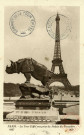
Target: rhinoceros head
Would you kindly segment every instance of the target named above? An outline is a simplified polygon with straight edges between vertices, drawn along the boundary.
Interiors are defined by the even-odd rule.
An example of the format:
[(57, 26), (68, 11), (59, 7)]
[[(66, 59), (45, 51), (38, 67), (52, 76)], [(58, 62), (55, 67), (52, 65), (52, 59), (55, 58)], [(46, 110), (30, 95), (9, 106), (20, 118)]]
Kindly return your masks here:
[(11, 64), (9, 67), (7, 64), (6, 68), (6, 72), (9, 74), (15, 73), (16, 71), (15, 62), (11, 61), (10, 60)]

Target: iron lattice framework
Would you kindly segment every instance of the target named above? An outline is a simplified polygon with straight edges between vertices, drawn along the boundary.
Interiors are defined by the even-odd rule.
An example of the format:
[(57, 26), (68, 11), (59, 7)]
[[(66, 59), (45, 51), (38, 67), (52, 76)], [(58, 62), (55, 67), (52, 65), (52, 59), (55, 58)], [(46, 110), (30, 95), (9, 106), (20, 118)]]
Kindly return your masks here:
[(54, 72), (55, 72), (55, 68), (58, 66), (59, 68), (59, 74), (54, 73), (56, 74), (55, 75), (49, 82), (49, 84), (50, 84), (57, 81), (63, 83), (66, 89), (67, 88), (71, 88), (71, 85), (68, 79), (67, 80), (67, 75), (64, 70), (62, 62), (63, 62), (61, 58), (61, 54), (60, 41), (60, 29), (59, 24), (60, 18), (58, 14), (57, 13), (56, 22), (56, 28), (55, 41), (54, 54), (52, 62), (52, 66), (51, 71)]

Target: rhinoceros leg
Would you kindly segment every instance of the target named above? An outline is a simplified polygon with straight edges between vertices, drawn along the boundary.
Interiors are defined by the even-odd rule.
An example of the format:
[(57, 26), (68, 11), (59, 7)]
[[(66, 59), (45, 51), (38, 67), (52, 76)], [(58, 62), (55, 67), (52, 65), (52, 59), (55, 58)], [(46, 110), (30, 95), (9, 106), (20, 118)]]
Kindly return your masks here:
[(26, 78), (26, 83), (30, 83), (31, 75), (30, 73), (24, 73), (24, 75)]

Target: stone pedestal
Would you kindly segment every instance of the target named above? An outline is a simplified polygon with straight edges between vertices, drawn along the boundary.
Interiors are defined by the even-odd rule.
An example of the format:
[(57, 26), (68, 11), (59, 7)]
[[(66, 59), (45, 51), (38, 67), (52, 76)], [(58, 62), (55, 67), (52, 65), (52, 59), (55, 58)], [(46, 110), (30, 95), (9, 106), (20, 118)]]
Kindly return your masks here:
[(56, 123), (58, 121), (60, 121), (59, 113), (57, 109), (56, 108), (52, 108), (52, 106), (50, 109), (46, 110), (22, 110), (24, 109), (20, 110), (16, 110), (13, 112), (7, 115), (5, 121), (8, 121), (17, 123), (34, 124), (35, 123), (39, 124)]
[(51, 105), (50, 101), (48, 100), (50, 99), (40, 99), (36, 98), (34, 99), (30, 98), (28, 99), (21, 99), (17, 100), (15, 104), (16, 108), (17, 109), (21, 109), (34, 110), (46, 110), (50, 109)]
[[(22, 95), (22, 97), (18, 100), (15, 102), (15, 105), (16, 109), (11, 113), (7, 114), (5, 121), (7, 121), (17, 123), (27, 123), (31, 124), (35, 123), (39, 124), (39, 123), (43, 124), (44, 123), (55, 123), (60, 120), (59, 115), (59, 113), (57, 109), (52, 107), (51, 104), (49, 93), (49, 89), (45, 87), (33, 85), (34, 84), (30, 84), (26, 83), (28, 84), (22, 84), (21, 83), (20, 88)], [(37, 96), (34, 94), (38, 94), (38, 96)], [(30, 98), (28, 97), (27, 99), (27, 96), (30, 96)], [(42, 95), (43, 97), (43, 98), (41, 97)]]

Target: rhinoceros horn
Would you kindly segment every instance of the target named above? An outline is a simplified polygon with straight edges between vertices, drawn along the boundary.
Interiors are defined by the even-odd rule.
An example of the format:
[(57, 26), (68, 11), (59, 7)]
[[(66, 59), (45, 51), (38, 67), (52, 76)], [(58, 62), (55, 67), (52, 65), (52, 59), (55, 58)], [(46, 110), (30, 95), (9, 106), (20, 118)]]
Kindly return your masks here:
[(11, 60), (10, 59), (11, 65), (12, 67), (14, 62)]
[(11, 61), (10, 59), (11, 65), (13, 63), (12, 59)]

